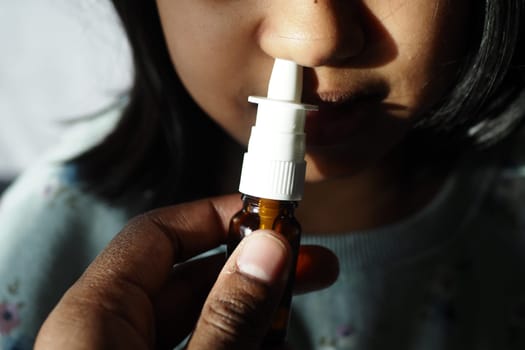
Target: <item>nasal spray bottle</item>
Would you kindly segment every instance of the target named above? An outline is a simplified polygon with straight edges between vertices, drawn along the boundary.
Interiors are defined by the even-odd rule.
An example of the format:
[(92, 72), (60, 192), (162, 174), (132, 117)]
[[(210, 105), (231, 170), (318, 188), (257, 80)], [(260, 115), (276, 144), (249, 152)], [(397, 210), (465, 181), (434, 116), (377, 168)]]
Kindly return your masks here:
[(289, 317), (295, 270), (300, 242), (301, 228), (293, 214), (298, 202), (302, 199), (305, 177), (306, 163), (304, 159), (305, 149), (305, 136), (304, 129), (306, 110), (317, 110), (316, 106), (302, 104), (300, 100), (302, 92), (303, 78), (302, 67), (291, 61), (276, 58), (269, 82), (267, 97), (249, 96), (248, 101), (258, 104), (256, 123), (252, 128), (247, 151), (244, 156), (239, 189), (242, 194), (243, 208), (231, 219), (228, 240), (228, 256), (242, 239), (256, 229), (271, 229), (284, 236), (288, 240), (293, 251), (293, 263), (285, 292), (265, 340), (265, 344), (279, 344), (284, 342)]

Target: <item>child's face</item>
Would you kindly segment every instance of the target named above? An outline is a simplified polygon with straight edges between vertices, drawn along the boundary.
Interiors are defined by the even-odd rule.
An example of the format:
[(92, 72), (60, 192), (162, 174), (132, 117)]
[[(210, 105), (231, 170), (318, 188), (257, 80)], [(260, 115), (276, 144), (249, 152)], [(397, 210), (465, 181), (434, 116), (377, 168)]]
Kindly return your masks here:
[(265, 95), (274, 57), (293, 60), (306, 67), (303, 101), (320, 105), (320, 111), (307, 117), (307, 140), (308, 180), (318, 180), (350, 174), (380, 160), (399, 144), (413, 121), (432, 106), (450, 87), (457, 61), (462, 56), (467, 34), (468, 0), (280, 0), (157, 0), (163, 26), (173, 63), (178, 74), (192, 96), (209, 115), (239, 142), (247, 144), (251, 127), (254, 123), (256, 106), (247, 102), (248, 95)]

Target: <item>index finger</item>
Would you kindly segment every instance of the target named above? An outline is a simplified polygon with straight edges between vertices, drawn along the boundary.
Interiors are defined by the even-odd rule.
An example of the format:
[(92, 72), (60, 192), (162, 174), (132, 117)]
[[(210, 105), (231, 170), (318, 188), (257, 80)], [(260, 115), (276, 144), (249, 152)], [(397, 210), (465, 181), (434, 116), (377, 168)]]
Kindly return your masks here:
[(136, 217), (116, 236), (88, 269), (86, 275), (93, 271), (98, 278), (102, 272), (112, 279), (125, 280), (144, 290), (150, 296), (161, 288), (169, 275), (174, 264), (185, 260), (222, 244), (226, 238), (230, 217), (241, 208), (241, 197), (237, 194), (205, 199), (154, 210)]
[(183, 204), (152, 211), (135, 218), (116, 236), (88, 268), (82, 276), (65, 294), (49, 316), (40, 330), (34, 348), (45, 349), (92, 349), (104, 348), (121, 349), (153, 347), (155, 336), (153, 329), (154, 321), (152, 298), (166, 282), (171, 273), (173, 264), (217, 246), (223, 242), (226, 236), (229, 219), (242, 205), (238, 195), (230, 195)]

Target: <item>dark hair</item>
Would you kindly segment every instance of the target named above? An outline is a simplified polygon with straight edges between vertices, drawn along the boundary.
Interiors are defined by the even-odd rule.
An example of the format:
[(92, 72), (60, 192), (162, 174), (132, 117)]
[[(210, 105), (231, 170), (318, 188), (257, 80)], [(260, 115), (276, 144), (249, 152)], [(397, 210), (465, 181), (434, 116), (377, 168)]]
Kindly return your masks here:
[(416, 128), (430, 128), (435, 132), (444, 132), (463, 140), (467, 139), (474, 143), (484, 147), (496, 143), (513, 131), (518, 123), (523, 119), (525, 111), (525, 97), (524, 92), (525, 82), (523, 50), (518, 51), (524, 44), (522, 36), (525, 17), (525, 0), (484, 0), (476, 10), (474, 21), (481, 30), (473, 32), (472, 47), (464, 62), (457, 82), (451, 91), (440, 104), (417, 124)]
[[(222, 154), (219, 147), (210, 148), (206, 146), (232, 142), (226, 134), (207, 117), (192, 100), (177, 77), (169, 57), (161, 27), (155, 2), (145, 1), (111, 0), (119, 15), (131, 45), (135, 67), (135, 78), (127, 108), (114, 131), (101, 143), (74, 160), (78, 170), (79, 179), (92, 191), (107, 200), (116, 200), (129, 190), (142, 192), (149, 191), (154, 195), (154, 205), (214, 194), (217, 184), (213, 182), (213, 172), (220, 168)], [(491, 144), (507, 135), (523, 116), (524, 96), (523, 58), (518, 52), (520, 36), (523, 28), (524, 0), (487, 0), (480, 3), (478, 15), (481, 30), (476, 30), (472, 48), (464, 63), (455, 88), (430, 115), (426, 116), (416, 125), (416, 129), (459, 135), (466, 139), (485, 144)], [(514, 103), (519, 104), (519, 108), (507, 108)], [(208, 154), (215, 149), (216, 154)]]
[(170, 61), (154, 1), (126, 1), (114, 0), (113, 4), (119, 15), (131, 45), (135, 71), (134, 82), (129, 93), (129, 102), (115, 129), (98, 145), (73, 160), (78, 178), (85, 188), (110, 201), (119, 200), (126, 193), (143, 193), (153, 196), (151, 205), (160, 205), (212, 195), (217, 192), (216, 175), (222, 160), (221, 145), (234, 143), (193, 101), (178, 79)]

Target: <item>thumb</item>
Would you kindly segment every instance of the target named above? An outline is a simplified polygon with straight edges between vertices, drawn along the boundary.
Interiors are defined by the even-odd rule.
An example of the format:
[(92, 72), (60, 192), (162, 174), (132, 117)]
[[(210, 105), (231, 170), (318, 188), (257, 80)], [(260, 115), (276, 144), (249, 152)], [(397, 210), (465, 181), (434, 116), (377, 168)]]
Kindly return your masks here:
[(206, 301), (192, 337), (188, 345), (188, 349), (252, 349), (259, 348), (265, 334), (269, 327), (284, 290), (291, 266), (292, 255), (290, 247), (284, 238), (270, 231), (258, 230), (243, 239), (226, 263), (219, 276)]

